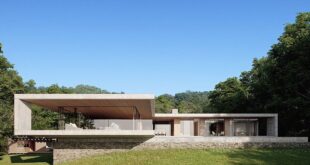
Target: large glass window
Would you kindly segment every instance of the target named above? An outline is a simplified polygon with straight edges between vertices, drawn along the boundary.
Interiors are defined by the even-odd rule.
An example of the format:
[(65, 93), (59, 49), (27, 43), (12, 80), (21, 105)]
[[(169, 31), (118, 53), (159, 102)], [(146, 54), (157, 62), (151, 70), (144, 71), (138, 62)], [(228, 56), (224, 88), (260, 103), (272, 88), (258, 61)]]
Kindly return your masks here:
[(215, 119), (211, 120), (206, 120), (205, 123), (206, 132), (206, 136), (223, 136), (225, 135), (224, 130), (224, 120), (222, 119)]
[(256, 119), (237, 119), (235, 120), (234, 121), (234, 136), (257, 136), (258, 134), (258, 120)]

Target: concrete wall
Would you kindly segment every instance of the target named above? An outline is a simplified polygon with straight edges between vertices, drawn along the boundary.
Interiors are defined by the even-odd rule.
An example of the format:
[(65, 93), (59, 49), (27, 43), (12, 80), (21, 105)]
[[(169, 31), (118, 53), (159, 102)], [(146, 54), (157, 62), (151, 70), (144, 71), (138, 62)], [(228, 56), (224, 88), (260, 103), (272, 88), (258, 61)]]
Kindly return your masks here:
[(166, 136), (171, 136), (171, 124), (155, 124), (155, 130), (154, 130), (156, 135), (156, 133), (165, 133)]
[(173, 128), (174, 132), (173, 135), (176, 136), (180, 136), (181, 135), (180, 132), (181, 131), (180, 120), (178, 119), (174, 119), (174, 124), (173, 122), (174, 130)]
[(32, 111), (31, 110), (26, 103), (19, 99), (14, 99), (14, 131), (21, 130), (31, 130), (31, 115)]
[(185, 136), (194, 136), (194, 121), (192, 120), (181, 120), (180, 123), (180, 135)]
[[(40, 142), (26, 141), (28, 140), (18, 142), (10, 139), (8, 141), (8, 152), (9, 154), (26, 153), (45, 153), (50, 152), (46, 147), (46, 142)], [(24, 147), (25, 142), (26, 143), (30, 146), (28, 147)], [(18, 145), (19, 142), (22, 145)]]
[(273, 118), (267, 118), (267, 136), (278, 136), (278, 116), (277, 116)]
[(53, 158), (55, 164), (68, 160), (75, 159), (90, 155), (124, 151), (132, 150), (155, 149), (163, 149), (178, 148), (182, 149), (191, 148), (197, 149), (214, 148), (247, 148), (251, 147), (266, 148), (274, 148), (272, 147), (286, 148), (305, 147), (310, 148), (310, 144), (307, 137), (172, 137), (174, 136), (167, 137), (160, 136), (147, 139), (149, 138), (110, 138), (76, 139), (65, 138), (57, 140), (59, 141), (54, 143)]

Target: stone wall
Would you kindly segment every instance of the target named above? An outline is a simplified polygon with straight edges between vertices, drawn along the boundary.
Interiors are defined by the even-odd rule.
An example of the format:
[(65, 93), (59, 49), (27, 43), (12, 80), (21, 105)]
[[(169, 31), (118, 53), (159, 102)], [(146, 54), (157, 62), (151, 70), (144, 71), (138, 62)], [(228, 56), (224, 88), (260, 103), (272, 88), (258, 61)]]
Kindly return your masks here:
[(131, 150), (156, 149), (163, 149), (178, 148), (182, 149), (189, 148), (203, 149), (208, 148), (249, 148), (253, 147), (260, 148), (297, 148), (310, 148), (310, 143), (307, 143), (308, 139), (305, 137), (297, 138), (299, 137), (229, 137), (161, 137), (157, 136), (152, 138), (131, 138), (127, 137), (119, 138), (89, 138), (91, 139), (75, 138), (76, 139), (68, 138), (59, 139), (54, 145), (53, 158), (55, 164), (68, 160), (77, 159), (86, 156), (114, 152), (119, 152)]

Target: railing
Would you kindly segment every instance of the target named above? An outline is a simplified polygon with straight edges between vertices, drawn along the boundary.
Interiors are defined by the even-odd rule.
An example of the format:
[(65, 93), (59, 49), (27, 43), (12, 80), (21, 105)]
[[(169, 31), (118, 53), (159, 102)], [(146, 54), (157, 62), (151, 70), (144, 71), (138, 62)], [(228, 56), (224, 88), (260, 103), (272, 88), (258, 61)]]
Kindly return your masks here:
[[(92, 127), (87, 129), (106, 130), (153, 130), (153, 125), (152, 120), (138, 119), (132, 120), (134, 119), (94, 119), (93, 122)], [(82, 128), (78, 128), (75, 124), (69, 123), (68, 122), (65, 126), (65, 130), (69, 130), (84, 129)]]

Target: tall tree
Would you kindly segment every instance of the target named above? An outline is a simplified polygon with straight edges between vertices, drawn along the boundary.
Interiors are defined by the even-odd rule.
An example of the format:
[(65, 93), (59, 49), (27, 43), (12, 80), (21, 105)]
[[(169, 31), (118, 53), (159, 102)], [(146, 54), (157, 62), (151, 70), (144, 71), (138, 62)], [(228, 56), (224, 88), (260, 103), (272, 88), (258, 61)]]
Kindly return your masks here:
[(4, 150), (4, 146), (6, 145), (5, 138), (11, 136), (13, 132), (13, 110), (14, 94), (16, 93), (20, 93), (24, 92), (24, 87), (22, 79), (14, 69), (13, 65), (4, 57), (2, 49), (2, 44), (0, 44), (0, 150)]
[(175, 108), (175, 103), (174, 96), (167, 94), (163, 94), (165, 95), (161, 95), (156, 98), (155, 103), (156, 104), (155, 108), (157, 113), (170, 113), (171, 111), (171, 109)]
[(231, 112), (235, 111), (242, 112), (266, 112), (279, 114), (279, 135), (284, 136), (310, 136), (310, 61), (310, 12), (298, 14), (295, 23), (286, 25), (284, 32), (278, 39), (279, 42), (273, 45), (267, 56), (260, 59), (254, 59), (252, 69), (241, 74), (240, 79), (229, 79), (216, 85), (215, 90), (211, 92), (210, 97), (211, 101), (211, 105), (216, 107), (219, 112)]
[[(268, 70), (267, 82), (270, 82), (270, 88), (272, 95), (269, 99), (267, 110), (269, 111), (278, 112), (280, 116), (280, 134), (285, 135), (306, 135), (310, 136), (310, 82), (310, 12), (306, 13), (302, 13), (297, 16), (295, 23), (287, 25), (283, 34), (279, 38), (279, 42), (271, 47), (273, 48), (268, 52), (268, 59), (272, 64)], [(266, 81), (261, 81), (259, 82), (263, 83)]]
[(234, 77), (232, 78), (228, 78), (226, 81), (218, 83), (213, 91), (211, 91), (209, 96), (210, 100), (210, 106), (214, 108), (216, 112), (228, 113), (241, 112), (246, 112), (248, 111), (247, 107), (249, 96), (250, 95), (246, 87), (238, 78)]

